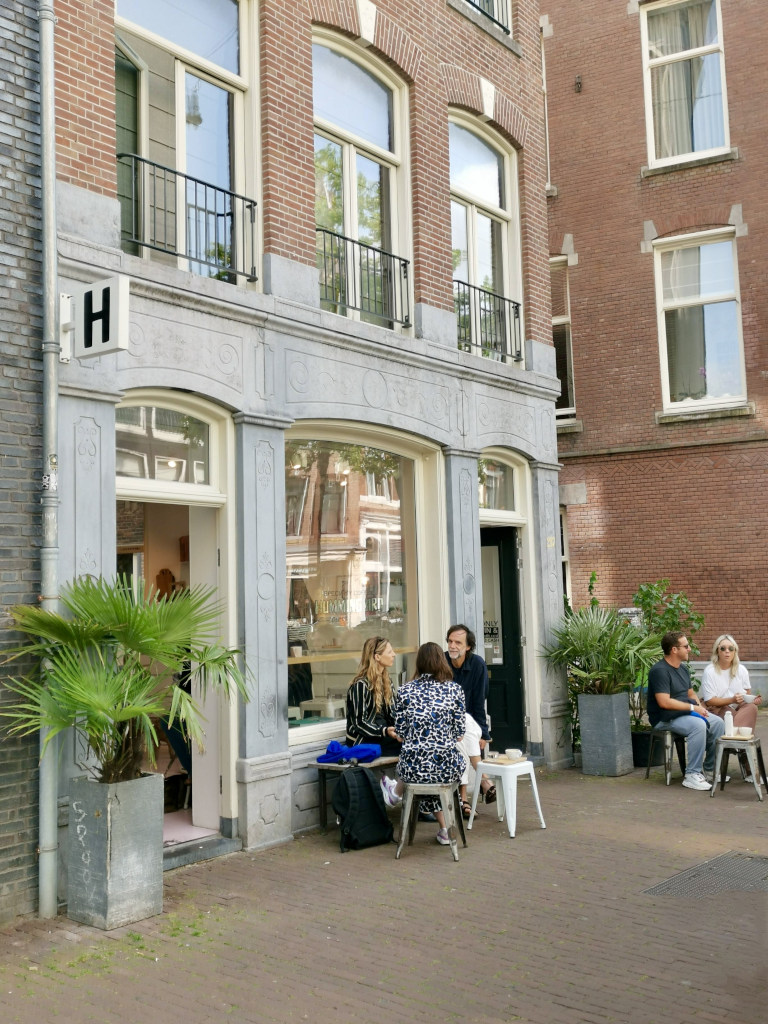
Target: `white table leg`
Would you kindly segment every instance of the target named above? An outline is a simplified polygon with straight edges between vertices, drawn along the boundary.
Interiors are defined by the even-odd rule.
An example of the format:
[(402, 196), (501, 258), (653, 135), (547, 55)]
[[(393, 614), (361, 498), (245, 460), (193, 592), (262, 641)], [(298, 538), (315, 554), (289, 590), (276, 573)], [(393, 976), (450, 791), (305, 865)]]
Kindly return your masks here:
[(467, 830), (471, 830), (476, 812), (476, 808), (481, 788), (481, 773), (478, 769), (475, 779), (475, 784), (471, 806), (471, 811), (470, 816), (467, 822)]
[(536, 775), (532, 767), (529, 775), (533, 794), (542, 829), (546, 828), (540, 803), (535, 776)]

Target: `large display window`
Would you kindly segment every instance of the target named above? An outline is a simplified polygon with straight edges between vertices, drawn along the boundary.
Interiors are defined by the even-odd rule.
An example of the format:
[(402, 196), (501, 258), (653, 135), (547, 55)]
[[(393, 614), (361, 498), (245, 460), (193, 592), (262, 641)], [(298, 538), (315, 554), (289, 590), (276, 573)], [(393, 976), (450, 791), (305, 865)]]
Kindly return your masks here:
[(351, 443), (291, 437), (286, 444), (286, 528), (288, 705), (289, 723), (293, 729), (345, 718), (345, 694), (356, 670), (364, 641), (371, 635), (387, 636), (398, 654), (394, 676), (405, 669), (405, 658), (416, 649), (418, 636), (415, 477), (413, 460), (378, 447)]

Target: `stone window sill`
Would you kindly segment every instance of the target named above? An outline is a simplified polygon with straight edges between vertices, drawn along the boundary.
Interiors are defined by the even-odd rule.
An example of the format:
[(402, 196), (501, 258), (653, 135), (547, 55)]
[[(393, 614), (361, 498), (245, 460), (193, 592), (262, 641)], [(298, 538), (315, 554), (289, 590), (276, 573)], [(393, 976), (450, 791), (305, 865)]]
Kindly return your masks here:
[(734, 147), (727, 152), (695, 159), (688, 159), (656, 167), (642, 166), (640, 172), (641, 178), (651, 177), (687, 169), (725, 162), (731, 162), (739, 159), (739, 150)]
[(556, 430), (558, 435), (583, 432), (583, 424), (581, 420), (575, 419), (556, 420)]
[(756, 413), (756, 407), (754, 402), (748, 402), (743, 405), (728, 408), (708, 409), (674, 412), (667, 412), (655, 411), (655, 418), (657, 425), (662, 425), (695, 421), (745, 417), (754, 417)]
[(523, 56), (522, 48), (515, 40), (492, 21), (477, 10), (473, 8), (463, 0), (446, 0), (447, 6), (455, 10), (519, 57)]

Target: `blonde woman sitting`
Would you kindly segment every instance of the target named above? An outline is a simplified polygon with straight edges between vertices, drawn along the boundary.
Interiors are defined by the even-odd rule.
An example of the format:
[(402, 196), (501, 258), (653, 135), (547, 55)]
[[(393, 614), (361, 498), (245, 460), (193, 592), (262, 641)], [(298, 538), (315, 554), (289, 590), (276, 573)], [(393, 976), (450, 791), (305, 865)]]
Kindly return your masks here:
[(382, 756), (399, 756), (402, 744), (394, 728), (394, 697), (388, 670), (395, 662), (395, 652), (387, 638), (376, 636), (365, 641), (356, 675), (348, 690), (346, 698), (346, 741), (349, 746), (365, 743), (375, 743), (381, 746)]
[(731, 634), (723, 634), (718, 637), (713, 646), (710, 664), (707, 665), (703, 673), (700, 696), (710, 711), (722, 718), (728, 710), (732, 711), (734, 726), (755, 728), (758, 708), (761, 703), (761, 695), (752, 698), (749, 674), (745, 666), (740, 663), (737, 643)]

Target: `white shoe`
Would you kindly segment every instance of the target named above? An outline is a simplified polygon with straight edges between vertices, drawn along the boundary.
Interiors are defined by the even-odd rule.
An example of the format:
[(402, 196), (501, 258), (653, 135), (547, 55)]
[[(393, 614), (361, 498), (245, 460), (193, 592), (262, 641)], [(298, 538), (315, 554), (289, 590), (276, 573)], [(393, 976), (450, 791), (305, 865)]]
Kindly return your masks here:
[[(703, 771), (703, 775), (706, 781), (711, 784), (715, 781), (714, 777), (714, 773), (709, 771)], [(727, 783), (731, 781), (730, 775), (726, 775), (725, 782)], [(720, 781), (718, 777), (717, 782)]]
[(743, 781), (746, 783), (750, 784), (754, 784), (754, 779), (752, 774), (749, 774), (744, 777)]
[(436, 835), (436, 840), (438, 844), (443, 845), (449, 845), (451, 841), (448, 833), (447, 829), (443, 828), (444, 829), (440, 829)]
[(393, 808), (399, 805), (402, 801), (402, 797), (396, 793), (396, 782), (385, 775), (381, 780), (381, 786), (385, 802), (389, 808)]
[(700, 791), (710, 791), (711, 785), (707, 781), (703, 774), (696, 772), (691, 772), (685, 774), (682, 784), (684, 787)]

